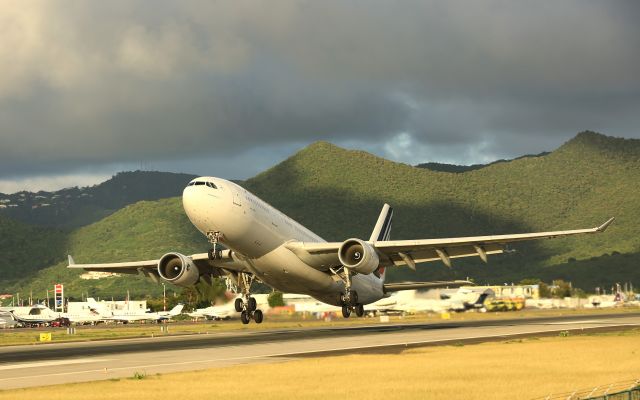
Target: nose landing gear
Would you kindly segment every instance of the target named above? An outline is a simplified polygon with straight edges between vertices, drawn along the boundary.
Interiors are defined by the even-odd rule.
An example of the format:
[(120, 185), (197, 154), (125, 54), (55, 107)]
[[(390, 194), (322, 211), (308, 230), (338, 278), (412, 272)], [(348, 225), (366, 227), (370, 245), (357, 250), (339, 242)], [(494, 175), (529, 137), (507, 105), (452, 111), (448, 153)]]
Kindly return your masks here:
[(208, 252), (208, 256), (210, 260), (215, 260), (221, 258), (220, 254), (221, 252), (217, 248), (219, 241), (222, 236), (221, 232), (217, 231), (210, 231), (206, 233), (206, 235), (208, 240), (212, 247)]

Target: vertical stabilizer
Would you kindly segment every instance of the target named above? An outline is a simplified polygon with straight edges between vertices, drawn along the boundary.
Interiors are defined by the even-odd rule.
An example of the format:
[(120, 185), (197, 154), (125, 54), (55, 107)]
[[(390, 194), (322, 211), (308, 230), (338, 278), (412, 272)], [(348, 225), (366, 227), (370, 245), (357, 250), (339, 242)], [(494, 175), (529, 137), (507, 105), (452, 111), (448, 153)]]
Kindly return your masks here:
[(171, 310), (170, 310), (169, 314), (172, 316), (176, 316), (180, 314), (182, 311), (184, 307), (184, 305), (182, 304), (178, 304)]
[[(386, 241), (390, 239), (391, 226), (392, 226), (393, 209), (389, 205), (385, 203), (379, 216), (369, 240), (371, 242), (382, 241)], [(379, 277), (381, 282), (384, 283), (385, 279), (385, 267), (379, 267), (374, 274)]]
[(393, 213), (393, 209), (388, 204), (384, 204), (384, 205), (377, 221), (370, 238), (369, 241), (373, 242), (378, 241), (384, 241), (389, 240), (392, 222)]

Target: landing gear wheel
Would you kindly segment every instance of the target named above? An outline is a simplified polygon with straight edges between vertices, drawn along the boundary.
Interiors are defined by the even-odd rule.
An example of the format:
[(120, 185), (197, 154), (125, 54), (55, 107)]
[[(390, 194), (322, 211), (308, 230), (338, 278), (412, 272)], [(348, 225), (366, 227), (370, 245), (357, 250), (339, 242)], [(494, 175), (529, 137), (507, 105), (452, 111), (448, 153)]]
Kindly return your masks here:
[(262, 323), (263, 319), (263, 315), (262, 311), (258, 309), (253, 312), (253, 317), (254, 321), (258, 324)]
[(256, 311), (257, 309), (257, 302), (255, 298), (251, 297), (249, 297), (248, 300), (248, 305), (247, 307), (249, 311)]
[(352, 305), (357, 305), (358, 301), (358, 296), (356, 291), (351, 291), (350, 297), (350, 301)]
[(343, 307), (342, 305), (342, 314), (344, 318), (349, 318), (351, 314), (351, 308), (348, 306), (344, 305)]
[(249, 324), (250, 320), (250, 314), (246, 311), (242, 311), (241, 314), (241, 322), (246, 325), (247, 324)]
[(357, 304), (355, 307), (355, 312), (358, 317), (363, 317), (365, 312), (364, 308), (362, 304)]
[(238, 312), (242, 312), (243, 310), (243, 302), (241, 298), (236, 298), (234, 304), (235, 310)]

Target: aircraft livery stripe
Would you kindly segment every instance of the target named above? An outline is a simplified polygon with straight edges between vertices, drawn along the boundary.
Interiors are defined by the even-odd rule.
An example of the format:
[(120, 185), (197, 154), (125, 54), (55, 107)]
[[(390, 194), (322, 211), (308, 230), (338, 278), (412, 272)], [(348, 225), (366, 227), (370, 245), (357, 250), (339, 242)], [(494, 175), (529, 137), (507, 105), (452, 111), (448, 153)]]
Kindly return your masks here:
[(390, 240), (390, 236), (392, 224), (390, 221), (390, 223), (385, 236), (384, 239), (384, 241), (386, 241)]
[(387, 237), (387, 232), (390, 227), (391, 219), (393, 214), (393, 210), (394, 209), (390, 208), (389, 209), (386, 216), (381, 230), (378, 236), (377, 241), (381, 241), (386, 240), (385, 237)]

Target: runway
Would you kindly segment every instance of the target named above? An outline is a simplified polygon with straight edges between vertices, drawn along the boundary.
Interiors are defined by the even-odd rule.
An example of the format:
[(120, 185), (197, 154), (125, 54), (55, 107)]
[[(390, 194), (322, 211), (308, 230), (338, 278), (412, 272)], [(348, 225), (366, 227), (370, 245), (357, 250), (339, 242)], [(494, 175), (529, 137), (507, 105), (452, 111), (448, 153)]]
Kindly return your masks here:
[(557, 335), (559, 331), (621, 329), (640, 326), (640, 314), (621, 314), (494, 320), (482, 320), (429, 324), (383, 324), (375, 322), (367, 326), (269, 331), (233, 331), (221, 333), (134, 339), (21, 346), (0, 347), (0, 389), (5, 389), (127, 377), (131, 377), (136, 372), (151, 374), (192, 370), (241, 364), (287, 361), (297, 357), (326, 355), (330, 354), (397, 351), (410, 347), (496, 340), (520, 336)]

